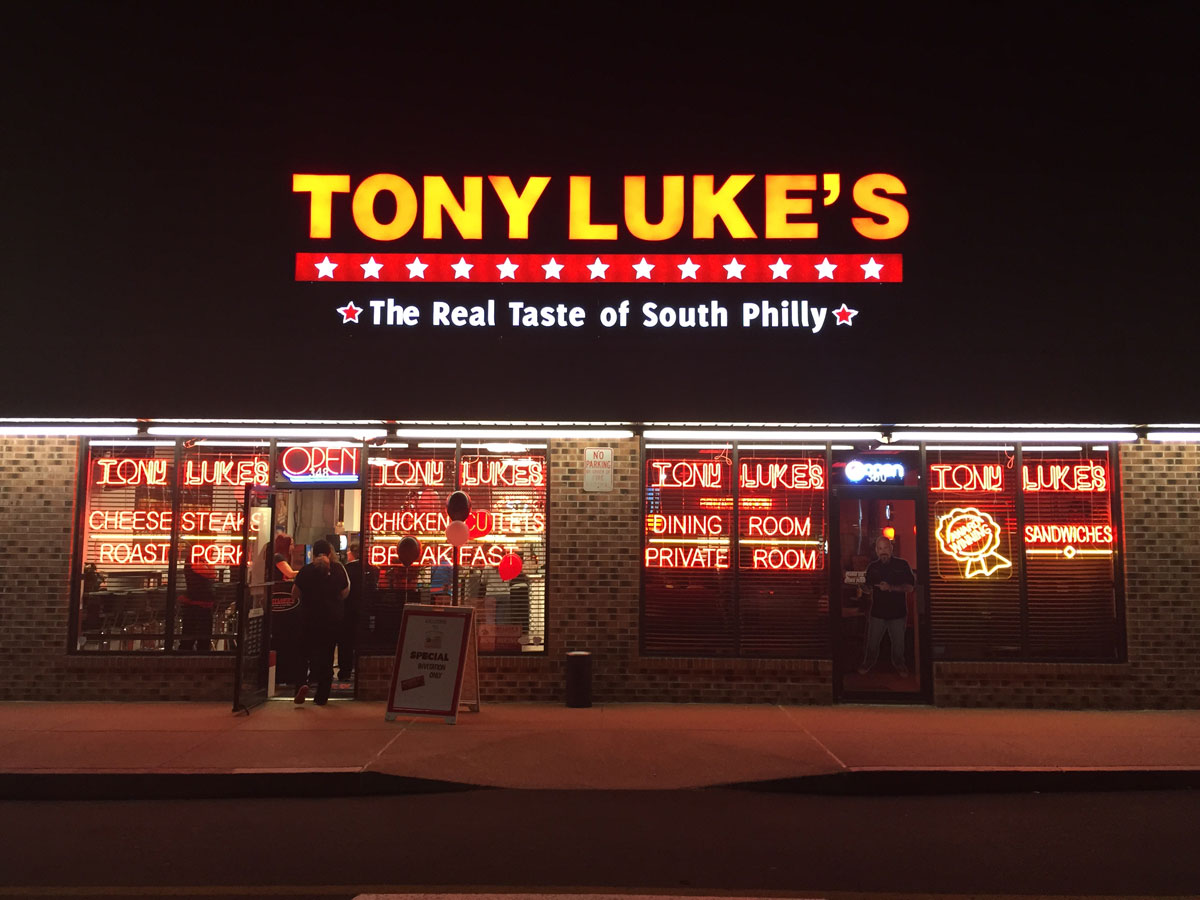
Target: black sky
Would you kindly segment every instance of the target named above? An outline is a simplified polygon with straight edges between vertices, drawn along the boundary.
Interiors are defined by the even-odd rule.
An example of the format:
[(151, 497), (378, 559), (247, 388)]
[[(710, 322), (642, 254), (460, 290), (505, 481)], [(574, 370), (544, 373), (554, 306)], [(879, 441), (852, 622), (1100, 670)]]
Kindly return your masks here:
[[(508, 6), (489, 12), (414, 13), (408, 4), (168, 7), (164, 5), (46, 5), (14, 15), (1, 38), (4, 102), (0, 290), (9, 327), (2, 367), (10, 390), (0, 415), (256, 416), (895, 421), (1195, 421), (1192, 271), (1196, 233), (1194, 17), (1180, 5), (1152, 5), (1119, 14), (1076, 3), (1045, 9), (983, 4), (945, 16), (894, 6), (732, 8), (708, 15), (695, 8)], [(294, 171), (420, 174), (589, 174), (618, 186), (621, 174), (889, 171), (905, 179), (913, 223), (891, 250), (905, 254), (905, 284), (868, 290), (762, 288), (755, 297), (848, 301), (863, 312), (855, 327), (800, 341), (790, 334), (548, 334), (414, 335), (340, 327), (330, 308), (364, 293), (292, 282), (292, 254), (318, 247), (307, 238), (304, 201), (290, 192)], [(672, 302), (749, 297), (694, 288), (568, 290), (529, 285), (522, 298), (595, 304), (624, 297)], [(409, 300), (507, 298), (499, 287), (396, 288), (388, 294)], [(780, 247), (781, 252), (859, 252), (867, 248), (846, 228), (824, 232), (819, 247)], [(566, 252), (562, 221), (548, 221), (528, 250)], [(347, 234), (322, 249), (369, 249)], [(678, 239), (659, 250), (695, 252), (694, 242)]]

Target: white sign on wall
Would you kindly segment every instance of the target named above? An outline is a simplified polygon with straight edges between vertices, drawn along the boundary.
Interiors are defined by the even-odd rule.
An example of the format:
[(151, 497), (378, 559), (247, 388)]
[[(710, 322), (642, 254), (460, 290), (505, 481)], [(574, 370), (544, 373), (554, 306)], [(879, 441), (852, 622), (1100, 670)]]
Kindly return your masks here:
[(586, 448), (585, 452), (584, 469), (584, 492), (611, 492), (613, 488), (613, 452), (611, 448)]

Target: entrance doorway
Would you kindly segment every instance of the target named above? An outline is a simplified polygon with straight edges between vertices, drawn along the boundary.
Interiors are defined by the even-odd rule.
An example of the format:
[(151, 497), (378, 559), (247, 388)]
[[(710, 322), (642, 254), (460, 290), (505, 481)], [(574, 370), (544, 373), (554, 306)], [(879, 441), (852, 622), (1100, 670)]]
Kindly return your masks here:
[[(293, 580), (298, 572), (313, 559), (314, 544), (322, 540), (330, 542), (335, 559), (347, 567), (352, 591), (345, 601), (344, 616), (335, 634), (334, 676), (330, 699), (349, 699), (355, 697), (358, 672), (357, 651), (363, 626), (367, 569), (364, 562), (354, 565), (361, 548), (362, 491), (324, 487), (259, 488), (248, 491), (246, 503), (247, 522), (254, 516), (265, 523), (269, 513), (269, 529), (265, 527), (254, 559), (246, 561), (251, 570), (247, 580), (252, 598), (248, 605), (269, 606), (268, 620), (264, 623), (264, 650), (269, 649), (266, 683), (262, 691), (263, 699), (291, 700), (300, 684), (310, 683), (309, 696), (316, 694), (307, 665), (305, 614), (292, 595)], [(239, 672), (239, 684), (246, 676)]]
[[(932, 702), (928, 623), (925, 611), (923, 577), (926, 565), (923, 498), (920, 491), (899, 487), (867, 486), (835, 486), (831, 492), (830, 568), (832, 577), (830, 605), (835, 702)], [(874, 601), (872, 587), (867, 582), (867, 569), (877, 559), (876, 542), (882, 535), (892, 542), (893, 556), (905, 560), (913, 570), (917, 587), (910, 593), (882, 594)]]

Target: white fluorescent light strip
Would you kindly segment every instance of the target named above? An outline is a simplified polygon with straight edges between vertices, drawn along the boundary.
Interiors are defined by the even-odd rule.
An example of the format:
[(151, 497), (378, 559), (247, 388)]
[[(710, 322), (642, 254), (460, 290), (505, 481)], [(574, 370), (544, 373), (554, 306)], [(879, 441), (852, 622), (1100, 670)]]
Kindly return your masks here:
[(716, 428), (742, 430), (768, 429), (778, 432), (813, 430), (847, 429), (869, 429), (877, 426), (870, 423), (781, 423), (759, 422), (648, 422), (644, 425), (649, 428), (694, 429), (709, 429)]
[(1137, 441), (1138, 437), (1135, 431), (1069, 432), (1058, 433), (1043, 431), (985, 432), (962, 432), (912, 431), (893, 433), (893, 439), (900, 441), (933, 441), (956, 442), (1001, 441), (1024, 442), (1028, 441), (1043, 442), (1052, 442), (1057, 441), (1083, 443), (1097, 441), (1104, 441), (1117, 443)]
[(879, 448), (880, 450), (903, 451), (916, 451), (920, 449), (918, 445), (902, 445), (886, 444)]
[(648, 440), (681, 440), (725, 442), (736, 441), (805, 441), (809, 442), (823, 440), (854, 441), (882, 441), (882, 434), (877, 431), (798, 431), (794, 432), (758, 431), (725, 431), (680, 429), (676, 430), (655, 430), (644, 431), (644, 437)]
[(101, 436), (106, 437), (135, 436), (139, 433), (136, 426), (55, 425), (44, 425), (31, 424), (27, 425), (0, 425), (0, 435), (9, 436), (27, 436), (31, 437), (42, 436)]
[(899, 430), (919, 430), (934, 431), (938, 429), (974, 429), (980, 432), (1019, 431), (1095, 431), (1100, 430), (1109, 431), (1128, 430), (1134, 427), (1130, 424), (1062, 423), (897, 423), (893, 427)]
[(394, 435), (398, 438), (423, 439), (473, 439), (487, 441), (495, 440), (552, 439), (625, 439), (634, 437), (634, 432), (630, 430), (578, 429), (559, 429), (549, 428), (533, 429), (511, 428), (467, 428), (445, 429), (411, 428), (397, 428)]
[(176, 442), (168, 440), (93, 440), (89, 442), (92, 447), (174, 447)]
[(739, 444), (739, 450), (794, 450), (825, 451), (825, 444)]
[(1035, 446), (1030, 445), (1022, 447), (1023, 452), (1049, 452), (1053, 453), (1062, 452), (1082, 452), (1083, 446), (1061, 445)]
[(269, 439), (258, 439), (260, 440), (249, 439), (240, 441), (230, 440), (214, 440), (202, 439), (195, 445), (202, 447), (269, 447)]
[(731, 449), (730, 442), (721, 442), (719, 443), (647, 443), (644, 448), (648, 450), (655, 449), (680, 450), (685, 449), (701, 449), (722, 450)]
[(1200, 431), (1195, 432), (1173, 431), (1152, 431), (1147, 434), (1148, 440), (1159, 442), (1196, 442), (1200, 441)]
[(1003, 452), (1013, 452), (1015, 449), (1015, 445), (960, 445), (956, 444), (944, 445), (932, 445), (926, 444), (926, 452), (951, 451), (980, 451)]
[(387, 431), (381, 428), (373, 429), (334, 428), (320, 429), (311, 427), (249, 426), (152, 426), (147, 429), (148, 434), (165, 436), (206, 438), (211, 437), (269, 437), (319, 440), (324, 439), (349, 439), (362, 440), (387, 437)]
[(511, 421), (489, 420), (413, 420), (394, 423), (397, 428), (416, 428), (425, 426), (438, 427), (442, 430), (472, 428), (494, 428), (585, 429), (599, 428), (604, 429), (629, 429), (631, 424), (624, 422), (556, 421)]
[(418, 449), (456, 449), (457, 443), (433, 442), (431, 443), (418, 443)]
[(269, 426), (273, 425), (292, 426), (329, 426), (348, 429), (354, 426), (384, 427), (386, 423), (382, 420), (318, 420), (296, 419), (268, 420), (246, 419), (195, 419), (160, 418), (150, 420), (153, 424), (189, 425), (206, 425)]

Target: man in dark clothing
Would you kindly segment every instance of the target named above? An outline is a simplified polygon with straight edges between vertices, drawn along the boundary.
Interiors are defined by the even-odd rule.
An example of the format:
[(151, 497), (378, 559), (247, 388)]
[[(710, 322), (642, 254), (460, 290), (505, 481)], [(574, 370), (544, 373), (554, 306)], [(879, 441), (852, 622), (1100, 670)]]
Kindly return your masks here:
[(876, 662), (882, 637), (885, 631), (889, 634), (892, 665), (902, 678), (908, 675), (905, 658), (905, 634), (907, 618), (907, 595), (914, 590), (915, 577), (907, 561), (893, 555), (893, 544), (888, 538), (881, 536), (876, 542), (877, 559), (869, 564), (865, 574), (866, 584), (872, 587), (872, 599), (863, 664), (857, 670), (861, 675), (869, 672)]
[(186, 593), (179, 598), (182, 627), (179, 649), (183, 651), (195, 650), (201, 652), (211, 652), (215, 601), (214, 587), (216, 572), (214, 567), (201, 559), (185, 564), (184, 573)]
[(350, 589), (345, 601), (345, 608), (343, 620), (337, 643), (338, 681), (347, 681), (351, 678), (356, 662), (356, 640), (361, 614), (364, 608), (365, 598), (364, 593), (372, 593), (377, 585), (378, 569), (365, 563), (360, 557), (360, 545), (356, 542), (349, 546), (345, 568), (349, 581)]
[[(332, 685), (334, 645), (337, 639), (344, 614), (344, 601), (350, 589), (349, 580), (344, 567), (334, 559), (332, 546), (327, 540), (318, 540), (313, 545), (313, 561), (301, 569), (293, 582), (292, 599), (298, 603), (304, 624), (304, 648), (309, 676), (317, 682), (315, 704), (326, 705)], [(296, 704), (303, 704), (308, 690), (306, 679), (302, 679), (293, 698)]]

